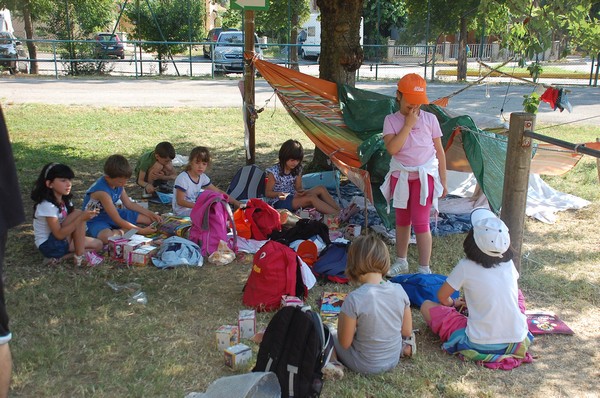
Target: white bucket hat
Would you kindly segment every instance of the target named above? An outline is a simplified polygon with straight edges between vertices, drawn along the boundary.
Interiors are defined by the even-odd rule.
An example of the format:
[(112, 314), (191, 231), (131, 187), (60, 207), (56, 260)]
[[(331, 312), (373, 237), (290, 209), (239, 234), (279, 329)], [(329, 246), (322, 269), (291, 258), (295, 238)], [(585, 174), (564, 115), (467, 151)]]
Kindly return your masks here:
[(502, 220), (497, 217), (494, 213), (487, 209), (483, 208), (477, 208), (471, 212), (471, 222), (473, 226), (473, 231), (475, 243), (482, 252), (488, 256), (501, 258), (508, 249), (510, 245), (510, 237), (508, 228)]

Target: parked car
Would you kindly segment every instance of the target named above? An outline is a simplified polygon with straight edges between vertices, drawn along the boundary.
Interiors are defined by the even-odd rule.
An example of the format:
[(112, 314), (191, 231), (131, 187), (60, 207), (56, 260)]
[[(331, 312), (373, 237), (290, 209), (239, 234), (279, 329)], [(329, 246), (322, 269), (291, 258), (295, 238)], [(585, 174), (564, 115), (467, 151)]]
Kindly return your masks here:
[(125, 56), (124, 51), (124, 46), (120, 39), (118, 35), (110, 33), (98, 33), (95, 38), (96, 42), (95, 55), (96, 58), (115, 58), (124, 59)]
[(19, 61), (19, 59), (26, 59), (27, 57), (21, 41), (16, 38), (11, 32), (4, 31), (0, 33), (0, 66), (8, 69), (11, 74), (14, 74), (20, 72), (27, 72), (28, 68), (28, 63), (24, 61)]
[[(226, 31), (221, 32), (215, 44), (213, 61), (214, 63), (214, 70), (217, 74), (219, 72), (228, 73), (243, 73), (244, 69), (244, 61), (243, 57), (244, 45), (244, 33), (240, 31)], [(260, 46), (259, 44), (257, 35), (255, 33), (255, 50), (258, 54), (259, 59), (263, 59), (262, 49), (266, 46)]]
[(208, 59), (212, 58), (212, 48), (214, 44), (217, 40), (221, 32), (226, 31), (239, 31), (238, 29), (219, 27), (218, 28), (214, 28), (209, 31), (205, 40), (206, 44), (203, 44), (203, 53), (204, 57)]

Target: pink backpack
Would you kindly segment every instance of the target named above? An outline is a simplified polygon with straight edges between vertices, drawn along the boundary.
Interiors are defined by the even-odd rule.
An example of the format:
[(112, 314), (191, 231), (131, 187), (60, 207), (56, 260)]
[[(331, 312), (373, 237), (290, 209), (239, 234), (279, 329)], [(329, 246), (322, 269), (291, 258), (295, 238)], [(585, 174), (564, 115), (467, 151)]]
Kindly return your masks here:
[[(201, 249), (202, 256), (207, 256), (216, 251), (221, 240), (225, 241), (234, 252), (237, 252), (237, 234), (233, 220), (232, 212), (227, 200), (227, 196), (221, 193), (209, 190), (204, 190), (198, 197), (191, 213), (192, 226), (189, 235), (189, 240), (198, 244)], [(228, 230), (228, 221), (232, 228), (233, 234), (233, 241), (229, 241), (227, 234)]]

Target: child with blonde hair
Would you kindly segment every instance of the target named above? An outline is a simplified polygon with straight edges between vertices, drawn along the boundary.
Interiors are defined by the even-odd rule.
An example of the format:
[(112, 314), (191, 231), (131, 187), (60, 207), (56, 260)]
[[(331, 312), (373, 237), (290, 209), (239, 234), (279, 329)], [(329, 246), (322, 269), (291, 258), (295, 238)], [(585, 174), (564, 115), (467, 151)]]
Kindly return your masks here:
[[(173, 213), (179, 216), (189, 216), (200, 194), (205, 190), (210, 190), (227, 195), (221, 190), (212, 184), (210, 179), (205, 173), (210, 166), (211, 162), (211, 156), (208, 148), (203, 146), (199, 146), (192, 149), (185, 170), (179, 174), (175, 180), (174, 184), (172, 204)], [(232, 204), (237, 208), (242, 204), (234, 198), (228, 196), (228, 202)]]
[(342, 305), (339, 316), (337, 333), (333, 332), (335, 348), (332, 359), (322, 370), (327, 378), (339, 378), (343, 376), (343, 365), (356, 372), (367, 374), (376, 374), (391, 370), (398, 364), (401, 356), (411, 356), (417, 352), (412, 333), (412, 318), (409, 299), (401, 285), (388, 281), (384, 278), (389, 270), (390, 262), (388, 250), (384, 242), (374, 235), (364, 235), (355, 239), (348, 249), (346, 273), (351, 282), (361, 284), (357, 289), (348, 294)]

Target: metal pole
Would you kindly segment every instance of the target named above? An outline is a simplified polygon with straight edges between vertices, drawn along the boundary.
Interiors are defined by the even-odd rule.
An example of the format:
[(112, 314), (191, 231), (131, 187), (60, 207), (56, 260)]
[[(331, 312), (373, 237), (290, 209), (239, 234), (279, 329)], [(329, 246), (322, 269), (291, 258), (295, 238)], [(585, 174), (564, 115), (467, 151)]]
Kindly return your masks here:
[(427, 20), (426, 24), (425, 43), (425, 53), (424, 74), (425, 79), (427, 75), (427, 66), (428, 46), (429, 35), (430, 19), (430, 0), (427, 0)]
[(521, 271), (521, 254), (528, 185), (531, 161), (532, 139), (524, 135), (524, 131), (534, 131), (535, 115), (522, 112), (512, 112), (510, 119), (509, 136), (508, 140), (503, 191), (501, 217), (508, 227), (511, 240), (510, 246), (514, 253), (513, 261), (517, 271)]
[(290, 47), (290, 43), (292, 42), (291, 31), (291, 4), (290, 0), (288, 0), (287, 3), (288, 23), (288, 39), (287, 43), (288, 43), (287, 49), (287, 53), (288, 67), (290, 67), (291, 63), (291, 53), (292, 49)]
[(192, 34), (191, 29), (192, 31), (191, 20), (191, 0), (188, 0), (188, 31), (189, 51), (189, 55), (190, 73), (190, 77), (193, 77), (193, 72), (192, 67), (193, 69), (192, 56), (192, 43), (191, 45), (192, 39)]

